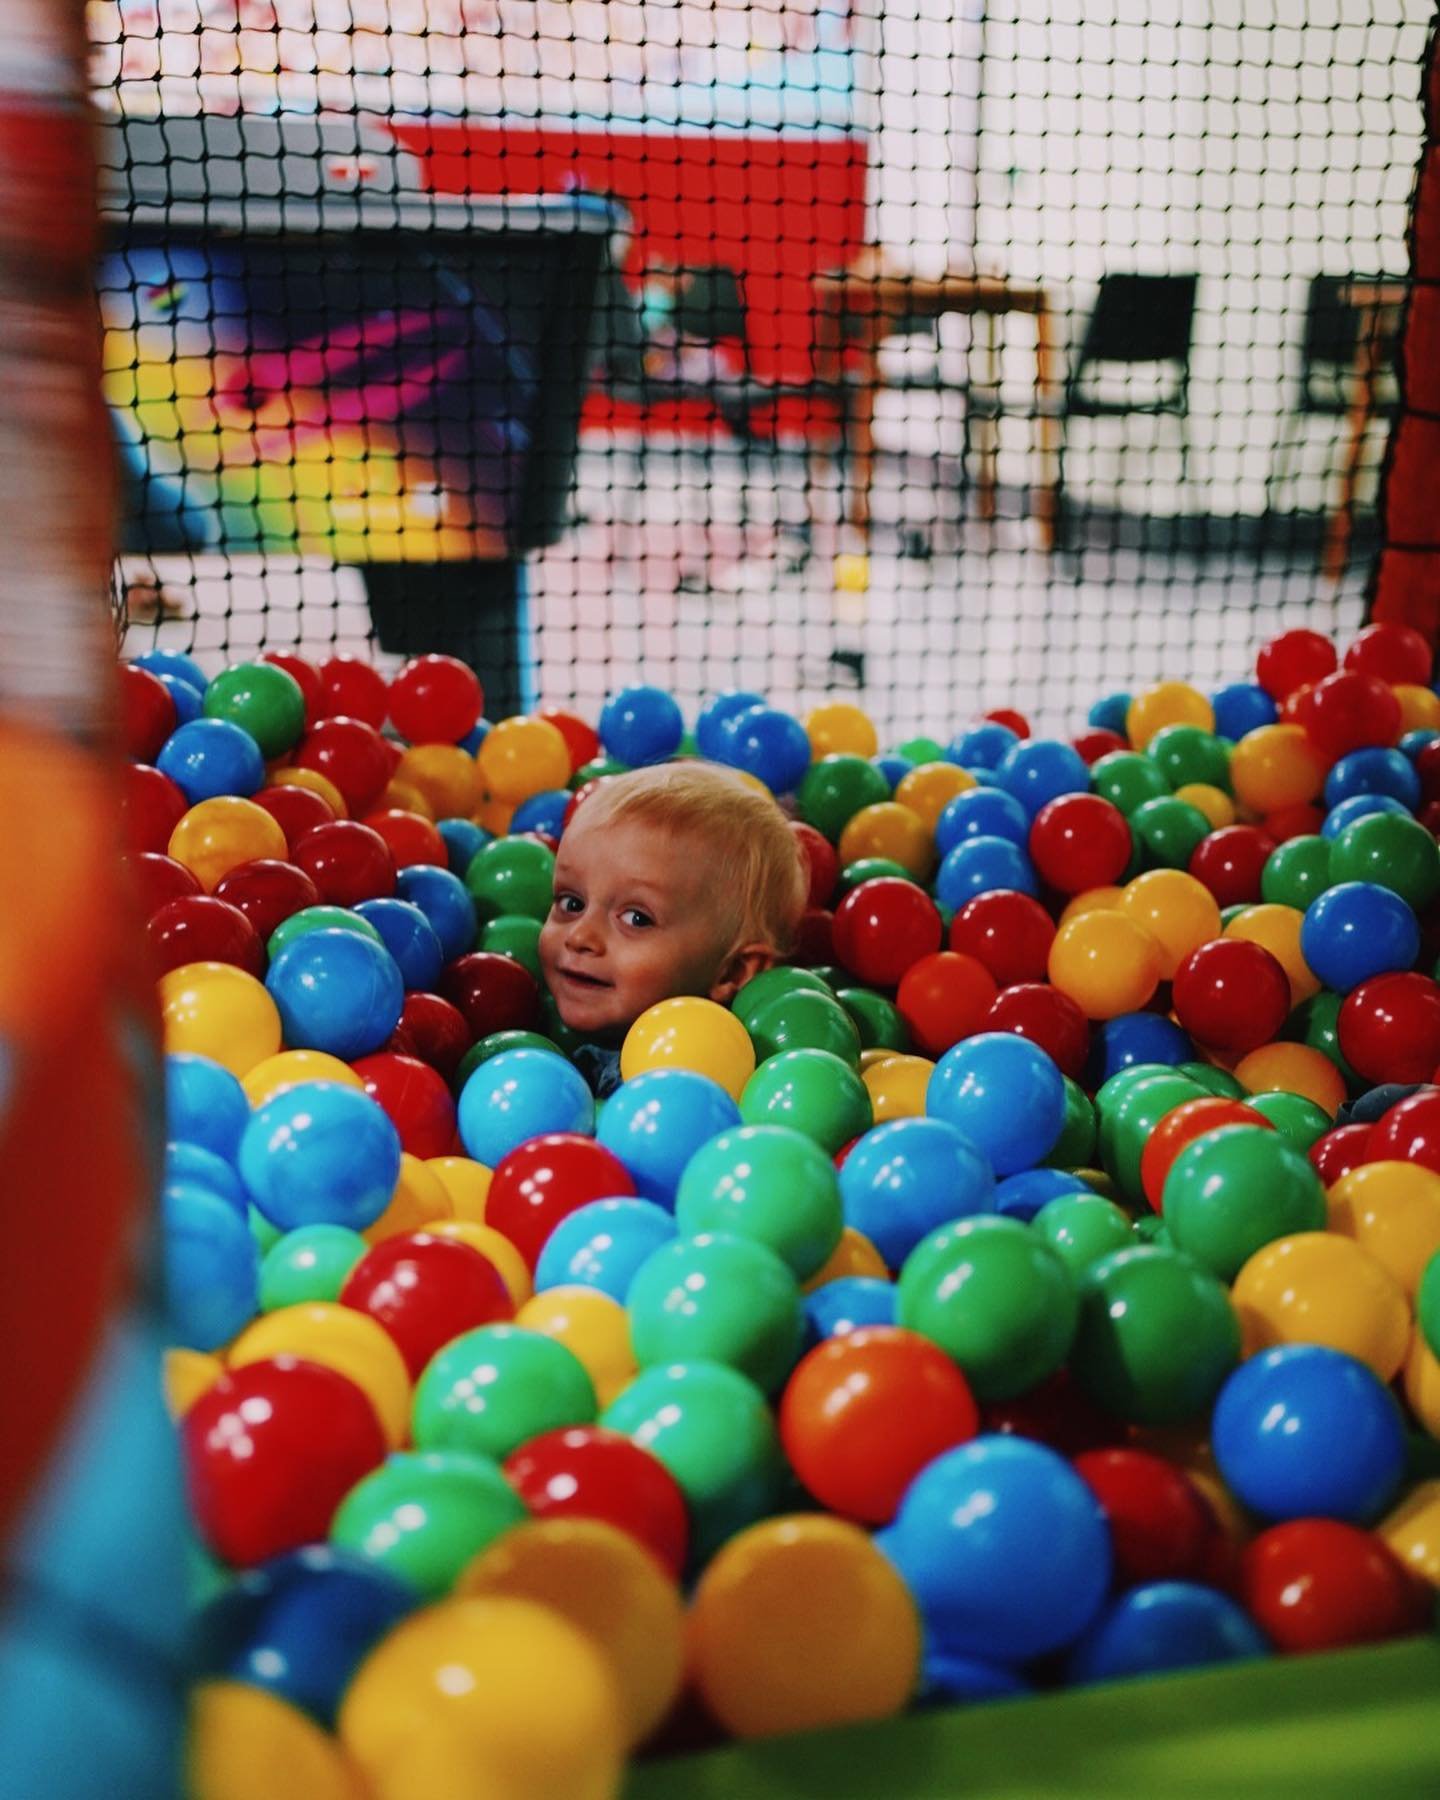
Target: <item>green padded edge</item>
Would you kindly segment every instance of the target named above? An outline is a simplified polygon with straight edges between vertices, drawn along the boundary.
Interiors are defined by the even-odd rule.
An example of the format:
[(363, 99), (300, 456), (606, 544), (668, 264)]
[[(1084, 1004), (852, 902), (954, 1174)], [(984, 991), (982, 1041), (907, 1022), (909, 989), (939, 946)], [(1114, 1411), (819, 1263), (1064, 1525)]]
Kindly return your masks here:
[(1172, 1793), (1228, 1799), (1290, 1795), (1355, 1800), (1440, 1795), (1440, 1638), (1418, 1638), (1370, 1649), (1270, 1660), (973, 1707), (939, 1710), (881, 1724), (773, 1739), (633, 1767), (624, 1793), (628, 1800), (982, 1800), (989, 1796), (1102, 1795), (1122, 1800)]

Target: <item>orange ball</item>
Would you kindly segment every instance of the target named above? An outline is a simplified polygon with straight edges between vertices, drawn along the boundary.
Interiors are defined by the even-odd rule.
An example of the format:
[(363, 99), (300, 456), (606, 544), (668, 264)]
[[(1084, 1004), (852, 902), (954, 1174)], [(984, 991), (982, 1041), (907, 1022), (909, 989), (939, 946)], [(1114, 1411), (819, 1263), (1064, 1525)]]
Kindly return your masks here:
[(476, 760), (485, 789), (492, 798), (514, 806), (538, 792), (566, 788), (570, 777), (570, 758), (565, 739), (556, 726), (539, 717), (517, 716), (498, 721), (480, 744)]
[(1321, 793), (1329, 765), (1300, 725), (1275, 724), (1260, 727), (1244, 736), (1231, 753), (1230, 770), (1236, 801), (1256, 814), (1265, 814), (1311, 802)]
[(289, 855), (285, 834), (274, 816), (254, 801), (236, 796), (220, 796), (199, 802), (187, 810), (172, 831), (167, 848), (168, 855), (191, 871), (207, 893), (211, 893), (227, 873), (244, 863), (260, 859), (287, 860)]
[(1249, 1093), (1279, 1092), (1299, 1095), (1313, 1102), (1333, 1119), (1346, 1099), (1346, 1083), (1334, 1063), (1321, 1051), (1306, 1045), (1277, 1042), (1256, 1048), (1234, 1065), (1233, 1074)]
[(932, 833), (918, 815), (907, 807), (893, 802), (882, 802), (859, 809), (845, 825), (838, 842), (838, 854), (842, 867), (860, 860), (877, 857), (895, 861), (917, 880), (928, 880), (935, 857)]
[(1047, 957), (1050, 983), (1070, 997), (1090, 1019), (1104, 1020), (1144, 1008), (1153, 996), (1162, 978), (1164, 954), (1154, 935), (1129, 915), (1117, 910), (1099, 909), (1080, 914), (1059, 929)]
[(1161, 979), (1172, 980), (1180, 963), (1193, 950), (1222, 934), (1220, 910), (1211, 892), (1194, 877), (1179, 869), (1161, 868), (1137, 876), (1123, 888), (1118, 909), (1148, 931), (1161, 949)]
[(405, 751), (398, 764), (395, 780), (419, 790), (434, 818), (466, 817), (480, 799), (475, 759), (457, 745), (435, 743), (413, 746)]

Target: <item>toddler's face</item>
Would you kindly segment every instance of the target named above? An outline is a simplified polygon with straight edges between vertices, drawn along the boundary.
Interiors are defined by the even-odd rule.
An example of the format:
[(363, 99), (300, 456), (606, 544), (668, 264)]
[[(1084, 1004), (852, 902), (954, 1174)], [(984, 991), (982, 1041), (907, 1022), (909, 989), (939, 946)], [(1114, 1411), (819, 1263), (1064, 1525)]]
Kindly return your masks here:
[(701, 842), (692, 835), (676, 836), (638, 818), (589, 825), (582, 806), (561, 839), (556, 862), (553, 905), (541, 933), (539, 952), (545, 978), (566, 1026), (590, 1036), (623, 1031), (650, 1005), (676, 995), (697, 995), (727, 1002), (751, 966), (734, 979), (731, 965), (737, 963), (730, 915)]

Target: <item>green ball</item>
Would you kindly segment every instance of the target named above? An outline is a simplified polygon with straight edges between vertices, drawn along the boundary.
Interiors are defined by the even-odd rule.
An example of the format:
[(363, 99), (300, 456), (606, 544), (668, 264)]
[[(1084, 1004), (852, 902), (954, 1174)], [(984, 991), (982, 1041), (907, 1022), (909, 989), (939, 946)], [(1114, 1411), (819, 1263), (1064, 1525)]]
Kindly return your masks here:
[(1102, 1125), (1107, 1118), (1112, 1118), (1117, 1108), (1128, 1093), (1143, 1082), (1159, 1075), (1169, 1075), (1175, 1072), (1172, 1065), (1160, 1063), (1139, 1063), (1122, 1070), (1105, 1081), (1096, 1092), (1095, 1107)]
[(810, 964), (805, 972), (818, 979), (838, 998), (838, 989), (855, 979), (851, 974), (834, 964)]
[(593, 1422), (598, 1405), (590, 1376), (575, 1355), (557, 1340), (514, 1325), (491, 1325), (464, 1333), (442, 1348), (427, 1365), (415, 1388), (411, 1426), (416, 1447), (423, 1450), (460, 1450), (502, 1459), (526, 1440), (550, 1429)]
[(862, 1049), (884, 1048), (903, 1053), (910, 1051), (911, 1041), (908, 1026), (893, 1003), (872, 989), (846, 986), (837, 990), (837, 997), (857, 1028)]
[(749, 1032), (755, 1014), (768, 1003), (778, 997), (802, 990), (809, 991), (833, 998), (833, 991), (823, 979), (810, 970), (787, 965), (781, 965), (763, 971), (741, 986), (731, 1002), (731, 1010)]
[(1131, 1228), (1133, 1238), (1141, 1244), (1156, 1244), (1173, 1249), (1174, 1245), (1161, 1216), (1156, 1214), (1147, 1214), (1134, 1220)]
[(513, 1029), (493, 1033), (475, 1043), (463, 1056), (456, 1070), (452, 1084), (453, 1091), (458, 1094), (477, 1068), (494, 1056), (506, 1050), (523, 1048), (547, 1051), (560, 1056), (564, 1054), (551, 1039), (531, 1031)]
[(569, 785), (572, 791), (576, 791), (591, 781), (628, 772), (628, 766), (608, 756), (602, 754), (581, 766), (572, 776)]
[(1199, 844), (1208, 836), (1212, 828), (1208, 819), (1194, 806), (1173, 796), (1147, 800), (1128, 815), (1131, 829), (1145, 865), (1185, 869)]
[(756, 1241), (783, 1260), (798, 1281), (805, 1281), (825, 1263), (840, 1241), (844, 1220), (837, 1174), (833, 1162), (813, 1140), (784, 1126), (744, 1126), (716, 1135), (693, 1155), (680, 1180), (674, 1214), (681, 1234), (690, 1237), (719, 1232)]
[(884, 774), (866, 759), (852, 754), (831, 754), (811, 764), (802, 780), (796, 795), (800, 817), (835, 842), (849, 820), (864, 807), (889, 800), (891, 791)]
[(895, 748), (893, 754), (918, 765), (945, 760), (944, 747), (933, 737), (920, 735), (906, 740)]
[(520, 915), (543, 921), (552, 906), (555, 856), (537, 840), (521, 837), (504, 837), (483, 846), (469, 862), (464, 878), (481, 923), (506, 915)]
[(1330, 1130), (1333, 1122), (1324, 1109), (1304, 1096), (1285, 1092), (1269, 1092), (1248, 1095), (1247, 1102), (1251, 1109), (1268, 1119), (1285, 1140), (1303, 1153)]
[(1323, 1185), (1308, 1158), (1279, 1132), (1241, 1125), (1220, 1127), (1191, 1141), (1174, 1161), (1165, 1180), (1162, 1209), (1171, 1237), (1179, 1249), (1217, 1277), (1230, 1282), (1254, 1253), (1280, 1237), (1325, 1229), (1326, 1207)]
[(757, 1240), (726, 1233), (709, 1233), (696, 1237), (681, 1237), (655, 1250), (634, 1275), (626, 1295), (632, 1349), (640, 1366), (699, 1361), (718, 1362), (736, 1369), (769, 1394), (782, 1386), (799, 1356), (805, 1323), (795, 1275), (776, 1253)]
[(1177, 789), (1187, 784), (1200, 783), (1210, 785), (1228, 793), (1230, 789), (1230, 757), (1225, 741), (1211, 733), (1193, 725), (1177, 724), (1161, 728), (1148, 743), (1145, 753), (1160, 767), (1171, 787)]
[(361, 1235), (342, 1226), (322, 1223), (300, 1227), (281, 1236), (265, 1255), (260, 1269), (260, 1307), (267, 1313), (296, 1304), (336, 1301), (348, 1276), (370, 1247)]
[(539, 981), (543, 979), (539, 955), (540, 921), (529, 916), (509, 914), (490, 919), (483, 927), (477, 947), (483, 951), (505, 955), (518, 962)]
[(1132, 1242), (1131, 1221), (1118, 1206), (1096, 1194), (1078, 1191), (1046, 1203), (1031, 1221), (1031, 1229), (1056, 1251), (1076, 1281), (1095, 1262)]
[(1207, 1416), (1221, 1386), (1240, 1358), (1241, 1328), (1224, 1286), (1188, 1257), (1154, 1242), (1121, 1250), (1092, 1265), (1080, 1282), (1080, 1315), (1069, 1369), (1080, 1387), (1098, 1406), (1124, 1420), (1145, 1425), (1179, 1424)]
[(870, 1128), (874, 1120), (870, 1097), (860, 1077), (845, 1061), (822, 1049), (800, 1049), (781, 1052), (760, 1065), (743, 1090), (739, 1105), (743, 1123), (754, 1125), (771, 1124), (791, 1126), (820, 1145), (827, 1155), (834, 1156), (844, 1145)]
[(305, 704), (302, 690), (292, 675), (281, 667), (262, 662), (235, 664), (214, 677), (204, 692), (203, 716), (228, 721), (244, 729), (257, 743), (266, 762), (276, 758), (294, 746), (305, 729)]
[(1334, 883), (1357, 881), (1374, 883), (1393, 891), (1418, 912), (1423, 912), (1440, 893), (1440, 849), (1430, 831), (1412, 817), (1388, 812), (1366, 815), (1339, 833), (1331, 848), (1330, 867)]
[(858, 1069), (862, 1045), (858, 1028), (848, 1012), (833, 995), (794, 988), (754, 1010), (747, 1028), (754, 1046), (757, 1064), (785, 1050), (808, 1048), (827, 1051)]
[(1332, 865), (1332, 847), (1330, 841), (1319, 835), (1300, 835), (1278, 845), (1266, 860), (1261, 877), (1261, 895), (1264, 902), (1285, 905), (1303, 911), (1333, 884)]
[(1097, 1117), (1095, 1108), (1079, 1084), (1064, 1076), (1065, 1112), (1060, 1135), (1045, 1161), (1045, 1166), (1068, 1170), (1088, 1167), (1096, 1148)]
[(1114, 751), (1097, 760), (1090, 770), (1091, 790), (1115, 805), (1127, 818), (1147, 801), (1168, 796), (1172, 791), (1163, 771), (1155, 761), (1140, 753), (1129, 751)]
[(1074, 1281), (1065, 1261), (1051, 1245), (1017, 1220), (982, 1214), (938, 1228), (920, 1242), (905, 1261), (898, 1282), (898, 1322), (935, 1343), (960, 1366), (981, 1401), (1003, 1399), (1025, 1391), (1056, 1371), (1068, 1356), (1074, 1333), (1078, 1306)]
[(1323, 989), (1293, 1010), (1281, 1033), (1286, 1041), (1299, 1042), (1321, 1051), (1338, 1069), (1352, 1088), (1359, 1089), (1368, 1086), (1350, 1066), (1340, 1047), (1338, 1019), (1346, 997), (1327, 989)]
[(1429, 1258), (1421, 1278), (1416, 1295), (1416, 1318), (1421, 1333), (1432, 1354), (1440, 1358), (1440, 1250)]
[(692, 1564), (702, 1565), (727, 1538), (776, 1509), (784, 1491), (784, 1466), (773, 1418), (760, 1389), (734, 1369), (718, 1363), (697, 1362), (644, 1368), (602, 1415), (601, 1424), (628, 1437), (659, 1459), (680, 1486), (690, 1513)]
[(437, 1599), (448, 1593), (467, 1564), (489, 1544), (528, 1516), (524, 1505), (493, 1458), (451, 1451), (425, 1454), (395, 1453), (352, 1488), (336, 1513), (330, 1532), (331, 1542), (360, 1555), (413, 1587), (424, 1599)]
[(1185, 1075), (1195, 1082), (1207, 1093), (1214, 1096), (1241, 1099), (1246, 1098), (1246, 1092), (1242, 1084), (1229, 1072), (1210, 1064), (1196, 1061), (1179, 1064), (1176, 1071)]
[(1147, 1142), (1158, 1124), (1174, 1107), (1204, 1096), (1205, 1090), (1191, 1079), (1170, 1069), (1132, 1088), (1110, 1114), (1102, 1114), (1099, 1138), (1102, 1162), (1128, 1200), (1141, 1202), (1144, 1192), (1140, 1172), (1141, 1159)]
[(341, 929), (353, 931), (383, 946), (383, 940), (375, 926), (360, 915), (340, 906), (332, 905), (318, 905), (302, 909), (282, 921), (270, 935), (266, 947), (269, 960), (273, 963), (288, 945), (311, 931), (326, 929)]
[(914, 885), (918, 885), (912, 872), (891, 859), (880, 857), (865, 857), (845, 865), (838, 876), (837, 891), (841, 896), (867, 880), (882, 878), (902, 879)]

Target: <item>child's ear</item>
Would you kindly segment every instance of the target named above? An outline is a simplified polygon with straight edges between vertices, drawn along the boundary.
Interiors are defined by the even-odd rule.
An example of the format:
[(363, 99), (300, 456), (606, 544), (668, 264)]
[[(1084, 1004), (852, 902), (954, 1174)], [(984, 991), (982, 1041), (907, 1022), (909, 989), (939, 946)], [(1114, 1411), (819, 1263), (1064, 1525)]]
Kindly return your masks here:
[(742, 986), (757, 975), (774, 966), (779, 958), (772, 945), (753, 943), (737, 948), (728, 956), (718, 972), (709, 994), (710, 999), (718, 1003), (728, 1005)]

